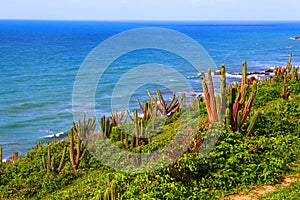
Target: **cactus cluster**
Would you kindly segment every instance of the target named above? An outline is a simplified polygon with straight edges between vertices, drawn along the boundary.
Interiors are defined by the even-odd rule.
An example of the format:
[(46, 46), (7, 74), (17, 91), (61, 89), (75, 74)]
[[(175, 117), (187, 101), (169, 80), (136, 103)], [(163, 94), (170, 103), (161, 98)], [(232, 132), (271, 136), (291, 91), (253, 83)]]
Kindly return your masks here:
[(221, 65), (221, 81), (220, 90), (221, 94), (215, 95), (213, 83), (212, 78), (211, 71), (212, 70), (208, 69), (208, 84), (206, 84), (205, 76), (204, 72), (201, 73), (202, 85), (204, 94), (204, 98), (209, 119), (211, 124), (212, 124), (219, 121), (219, 122), (223, 122), (224, 120), (225, 113), (226, 107), (226, 82), (225, 69), (225, 65)]
[[(73, 167), (75, 171), (77, 171), (79, 166), (80, 162), (84, 156), (86, 152), (86, 150), (83, 145), (80, 136), (80, 134), (77, 129), (75, 123), (74, 123), (73, 127), (68, 131), (69, 141), (70, 142), (69, 149), (70, 159), (72, 166)], [(74, 146), (77, 145), (76, 148), (76, 155), (75, 152)], [(74, 141), (75, 139), (76, 141), (76, 142)]]
[(300, 74), (298, 73), (299, 67), (296, 67), (291, 65), (293, 55), (291, 53), (289, 59), (287, 62), (286, 66), (284, 67), (276, 66), (274, 73), (274, 77), (273, 80), (276, 81), (280, 81), (284, 80), (285, 84), (286, 83), (291, 80), (296, 80), (300, 81)]
[(112, 124), (109, 118), (107, 118), (104, 116), (102, 116), (100, 120), (101, 132), (102, 139), (106, 139), (111, 137), (110, 136), (112, 131)]
[(79, 137), (84, 138), (85, 138), (89, 135), (94, 134), (96, 126), (96, 117), (90, 118), (88, 120), (86, 124), (86, 114), (84, 114), (82, 121), (79, 119), (77, 124), (76, 125), (73, 121), (73, 125), (76, 129)]
[(175, 92), (173, 95), (168, 105), (162, 95), (161, 91), (159, 90), (156, 91), (156, 98), (154, 98), (151, 94), (149, 90), (147, 92), (149, 97), (149, 101), (148, 103), (145, 99), (142, 107), (142, 105), (138, 98), (136, 99), (139, 107), (143, 115), (143, 119), (145, 120), (149, 120), (153, 117), (157, 117), (157, 115), (159, 115), (163, 117), (172, 117), (173, 114), (179, 111), (181, 101), (179, 101), (175, 94)]
[[(226, 91), (226, 84), (225, 67), (223, 64), (221, 67), (221, 77), (220, 94), (215, 96), (214, 88), (212, 80), (211, 69), (208, 70), (208, 84), (206, 84), (205, 75), (203, 72), (201, 74), (202, 84), (206, 106), (210, 123), (213, 124), (217, 122), (224, 122), (229, 126), (231, 126), (232, 131), (239, 131), (251, 111), (251, 107), (255, 97), (257, 86), (256, 82), (253, 83), (252, 88), (249, 87), (247, 79), (247, 63), (243, 62), (242, 79), (241, 83), (233, 85), (229, 85)], [(248, 133), (252, 131), (256, 119), (258, 114), (254, 114), (256, 115), (251, 119), (250, 125), (248, 128)], [(229, 98), (226, 98), (226, 92), (227, 92)], [(225, 116), (225, 122), (224, 120), (223, 116)]]
[(115, 109), (115, 111), (111, 112), (111, 119), (112, 127), (119, 126), (126, 123), (128, 115), (128, 110), (127, 112), (127, 116), (125, 115), (125, 111), (121, 111), (118, 115), (118, 113)]
[(48, 143), (47, 150), (47, 163), (46, 161), (44, 153), (40, 162), (41, 170), (45, 170), (49, 171), (56, 172), (59, 174), (61, 171), (63, 166), (63, 162), (65, 158), (66, 146), (64, 146), (64, 147), (60, 161), (59, 165), (56, 170), (55, 167), (55, 156), (53, 155), (51, 155), (51, 151), (50, 146)]
[[(252, 104), (254, 100), (256, 93), (257, 88), (257, 84), (255, 81), (254, 84), (250, 87), (247, 83), (247, 66), (246, 61), (244, 61), (243, 66), (242, 80), (240, 84), (235, 84), (234, 86), (230, 85), (229, 86), (227, 92), (228, 90), (228, 95), (226, 113), (226, 123), (227, 125), (231, 125), (231, 129), (234, 131), (239, 131), (242, 126), (246, 120), (251, 110)], [(255, 120), (256, 118), (255, 117), (250, 120)]]

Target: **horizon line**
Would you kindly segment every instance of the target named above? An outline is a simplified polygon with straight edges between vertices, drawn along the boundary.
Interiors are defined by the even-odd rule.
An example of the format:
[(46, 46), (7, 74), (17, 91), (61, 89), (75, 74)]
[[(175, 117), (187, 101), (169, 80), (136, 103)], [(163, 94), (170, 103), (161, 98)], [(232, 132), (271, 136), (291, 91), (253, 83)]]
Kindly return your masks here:
[(185, 19), (181, 20), (175, 19), (39, 19), (29, 18), (25, 19), (17, 18), (0, 18), (0, 21), (56, 21), (85, 22), (300, 22), (300, 20), (291, 20), (285, 19), (275, 20), (261, 19), (263, 20), (245, 19), (241, 20), (221, 19), (208, 19), (204, 20), (200, 19)]

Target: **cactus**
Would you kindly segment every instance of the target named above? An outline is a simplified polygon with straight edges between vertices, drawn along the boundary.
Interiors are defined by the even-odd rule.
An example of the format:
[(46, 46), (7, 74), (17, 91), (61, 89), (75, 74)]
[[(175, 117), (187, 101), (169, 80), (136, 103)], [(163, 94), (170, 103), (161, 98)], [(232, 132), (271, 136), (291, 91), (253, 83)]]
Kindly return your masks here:
[[(225, 116), (226, 108), (226, 79), (225, 66), (223, 63), (221, 66), (221, 78), (220, 95), (220, 112), (221, 116)], [(221, 121), (220, 119), (219, 121)]]
[(0, 145), (0, 165), (2, 165), (2, 159), (3, 161), (2, 152), (2, 147)]
[(244, 88), (247, 83), (247, 62), (245, 61), (244, 60), (242, 70), (242, 75), (241, 88), (242, 96), (244, 91), (245, 91)]
[(293, 67), (292, 71), (291, 80), (299, 80), (298, 77), (298, 73), (299, 67)]
[(107, 188), (104, 193), (104, 200), (110, 200), (110, 192), (109, 188)]
[(82, 121), (82, 123), (80, 119), (79, 119), (77, 124), (76, 125), (73, 121), (73, 125), (75, 126), (79, 137), (84, 138), (85, 138), (89, 135), (94, 133), (95, 132), (96, 124), (96, 117), (94, 116), (93, 118), (89, 118), (87, 124), (86, 121), (86, 114), (84, 114)]
[[(205, 76), (204, 72), (201, 73), (202, 85), (204, 94), (204, 98), (206, 105), (206, 107), (210, 122), (212, 124), (218, 121), (224, 121), (223, 118), (226, 112), (226, 82), (225, 69), (225, 65), (221, 65), (221, 84), (220, 89), (221, 93), (220, 96), (215, 97), (214, 88), (212, 80), (211, 70), (209, 68), (208, 73), (208, 86), (206, 83)], [(216, 103), (216, 99), (217, 97), (217, 101)]]
[[(82, 141), (81, 140), (80, 135), (77, 130), (76, 127), (75, 123), (73, 121), (73, 127), (69, 130), (68, 134), (70, 142), (70, 148), (69, 152), (70, 154), (70, 158), (71, 164), (75, 171), (77, 171), (79, 166), (80, 162), (84, 156), (86, 151), (86, 149), (83, 149)], [(77, 143), (76, 152), (76, 161), (75, 158), (74, 146), (75, 144), (74, 142), (75, 138)]]
[(45, 169), (46, 169), (45, 156), (43, 153), (42, 158), (40, 163), (41, 167), (41, 171)]
[(66, 146), (64, 146), (63, 152), (60, 162), (59, 166), (57, 170), (58, 173), (60, 173), (62, 168), (65, 156), (66, 150)]
[(106, 119), (104, 115), (102, 118), (101, 116), (100, 122), (101, 128), (102, 138), (105, 139), (110, 138), (110, 137), (112, 130), (112, 124), (108, 118)]
[[(155, 107), (158, 109), (163, 117), (172, 117), (174, 113), (178, 112), (180, 107), (180, 103), (174, 92), (171, 100), (168, 105), (166, 103), (164, 99), (160, 90), (157, 90), (156, 93), (156, 98), (153, 98), (149, 90), (148, 91), (148, 95), (151, 103), (152, 102), (155, 104), (150, 108), (155, 109)], [(153, 110), (152, 113), (153, 115)]]
[(124, 123), (126, 122), (126, 118), (123, 116), (125, 116), (125, 112), (123, 111), (122, 110), (119, 117), (117, 110), (116, 112), (116, 109), (113, 113), (112, 111), (111, 114), (112, 127), (119, 126)]
[(56, 134), (54, 134), (53, 139), (53, 144), (56, 144), (57, 140), (57, 138)]
[[(225, 67), (223, 64), (221, 67), (221, 83), (220, 94), (215, 97), (212, 80), (211, 74), (211, 70), (208, 70), (208, 86), (206, 83), (205, 76), (203, 72), (201, 74), (202, 84), (206, 106), (207, 112), (211, 125), (218, 121), (224, 122), (224, 115), (225, 117), (225, 125), (231, 125), (232, 131), (239, 131), (242, 126), (249, 115), (256, 92), (257, 86), (256, 82), (252, 85), (252, 89), (250, 93), (249, 89), (249, 85), (247, 83), (247, 64), (245, 60), (243, 63), (242, 76), (241, 84), (229, 85), (226, 90), (226, 84)], [(226, 100), (226, 91), (229, 97)], [(227, 103), (227, 108), (225, 107)], [(248, 94), (249, 98), (247, 99)]]
[[(252, 86), (252, 90), (251, 90), (249, 98), (247, 100), (246, 98), (249, 92), (249, 87), (247, 83), (246, 85), (246, 81), (247, 67), (246, 62), (244, 62), (243, 67), (243, 76), (241, 84), (240, 85), (233, 86), (235, 87), (229, 86), (228, 90), (229, 96), (228, 102), (227, 102), (229, 110), (227, 111), (226, 112), (226, 124), (230, 124), (233, 131), (239, 131), (241, 127), (244, 123), (251, 110), (252, 104), (254, 100), (257, 88), (257, 84), (255, 81)], [(244, 110), (242, 111), (243, 106)], [(227, 121), (230, 120), (230, 122)]]
[(143, 118), (144, 120), (148, 120), (150, 118), (149, 111), (151, 108), (149, 102), (148, 104), (146, 100), (143, 102), (144, 106), (144, 107), (142, 106), (138, 98), (136, 98), (136, 100), (140, 109), (143, 114)]
[(204, 94), (205, 104), (206, 102), (206, 107), (209, 119), (212, 124), (213, 122), (214, 124), (215, 120), (213, 116), (210, 102), (210, 95), (208, 91), (207, 86), (205, 79), (205, 75), (203, 71), (201, 74), (202, 84)]
[(255, 112), (253, 117), (251, 118), (250, 123), (247, 129), (247, 135), (251, 134), (253, 131), (255, 123), (259, 115), (259, 113), (257, 112)]
[(12, 155), (12, 160), (13, 162), (18, 160), (18, 152), (13, 152)]
[(289, 98), (291, 91), (290, 87), (287, 88), (286, 85), (283, 85), (282, 87), (281, 98), (285, 99), (286, 100)]
[(116, 200), (117, 198), (117, 194), (116, 196), (117, 190), (117, 182), (114, 180), (111, 181), (110, 192), (111, 192), (110, 196), (111, 198), (109, 199), (113, 200)]
[(180, 104), (182, 107), (186, 107), (186, 97), (185, 93), (182, 93), (182, 96), (180, 100)]
[[(54, 163), (55, 158), (56, 157), (52, 156), (51, 155), (50, 145), (48, 143), (47, 150), (47, 164), (46, 161), (45, 156), (43, 153), (42, 158), (40, 162), (40, 168), (42, 172), (42, 170), (53, 171), (54, 173), (55, 169), (55, 165), (54, 167), (55, 161)], [(58, 172), (59, 174), (59, 171)]]
[(43, 142), (39, 141), (36, 146), (37, 151), (38, 150), (41, 150), (42, 148), (42, 143)]
[(51, 169), (51, 156), (50, 147), (49, 144), (47, 150), (48, 148), (47, 160), (48, 158), (47, 167), (47, 171), (50, 171)]
[(286, 83), (291, 80), (300, 80), (300, 74), (298, 72), (299, 67), (292, 66), (291, 64), (293, 55), (291, 53), (289, 59), (287, 62), (286, 67), (282, 67), (276, 66), (275, 70), (275, 74), (273, 80), (274, 81), (284, 81)]

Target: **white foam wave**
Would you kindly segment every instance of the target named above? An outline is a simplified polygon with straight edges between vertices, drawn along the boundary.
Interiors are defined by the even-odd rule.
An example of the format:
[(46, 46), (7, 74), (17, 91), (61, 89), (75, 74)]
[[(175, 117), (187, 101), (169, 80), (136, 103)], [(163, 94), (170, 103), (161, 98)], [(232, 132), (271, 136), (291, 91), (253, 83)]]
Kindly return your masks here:
[(296, 39), (295, 37), (289, 37), (290, 40), (298, 40), (300, 39)]
[(182, 95), (183, 93), (187, 96), (185, 97), (195, 96), (193, 97), (202, 96), (204, 95), (204, 93), (192, 92), (191, 92), (177, 92), (178, 95)]
[(234, 74), (226, 73), (226, 77), (240, 78), (242, 78), (242, 75), (238, 74)]
[(56, 135), (56, 137), (58, 137), (64, 134), (64, 132), (60, 132), (58, 133), (54, 134), (50, 134), (42, 137), (40, 138), (53, 138), (55, 134)]

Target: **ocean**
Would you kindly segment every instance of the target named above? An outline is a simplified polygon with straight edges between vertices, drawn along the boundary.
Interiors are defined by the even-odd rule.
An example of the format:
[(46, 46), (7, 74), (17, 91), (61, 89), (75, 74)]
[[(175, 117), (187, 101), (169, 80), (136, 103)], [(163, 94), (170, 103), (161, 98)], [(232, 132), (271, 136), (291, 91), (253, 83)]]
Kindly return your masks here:
[[(87, 22), (79, 21), (17, 21), (8, 20), (0, 22), (0, 71), (0, 145), (3, 149), (3, 158), (8, 159), (13, 151), (18, 151), (21, 156), (30, 150), (39, 141), (48, 142), (54, 134), (61, 134), (62, 138), (72, 125), (73, 118), (72, 107), (72, 96), (74, 84), (78, 72), (85, 59), (96, 46), (113, 35), (135, 28), (152, 27), (171, 29), (183, 33), (199, 43), (209, 54), (218, 68), (224, 63), (228, 72), (237, 73), (241, 72), (242, 61), (247, 60), (248, 66), (248, 71), (264, 71), (276, 65), (285, 65), (291, 52), (293, 56), (293, 65), (299, 65), (300, 59), (300, 41), (289, 39), (293, 37), (300, 35), (300, 22), (149, 22), (127, 22), (91, 21)], [(109, 101), (116, 83), (122, 76), (136, 66), (151, 63), (159, 63), (171, 65), (177, 70), (190, 82), (197, 93), (201, 93), (201, 85), (198, 73), (188, 63), (177, 56), (169, 53), (153, 49), (142, 49), (121, 56), (111, 64), (104, 74), (104, 81), (98, 86), (95, 94), (97, 115), (107, 114), (111, 111)], [(169, 96), (171, 91), (158, 83), (150, 83), (136, 89), (129, 102), (130, 108), (136, 108), (135, 97), (139, 97), (142, 100), (147, 98), (147, 89), (154, 93), (155, 89), (160, 89)], [(137, 84), (132, 81), (127, 84)], [(147, 72), (143, 75), (147, 78)], [(235, 81), (229, 77), (229, 81)], [(172, 82), (172, 77), (168, 81)]]

